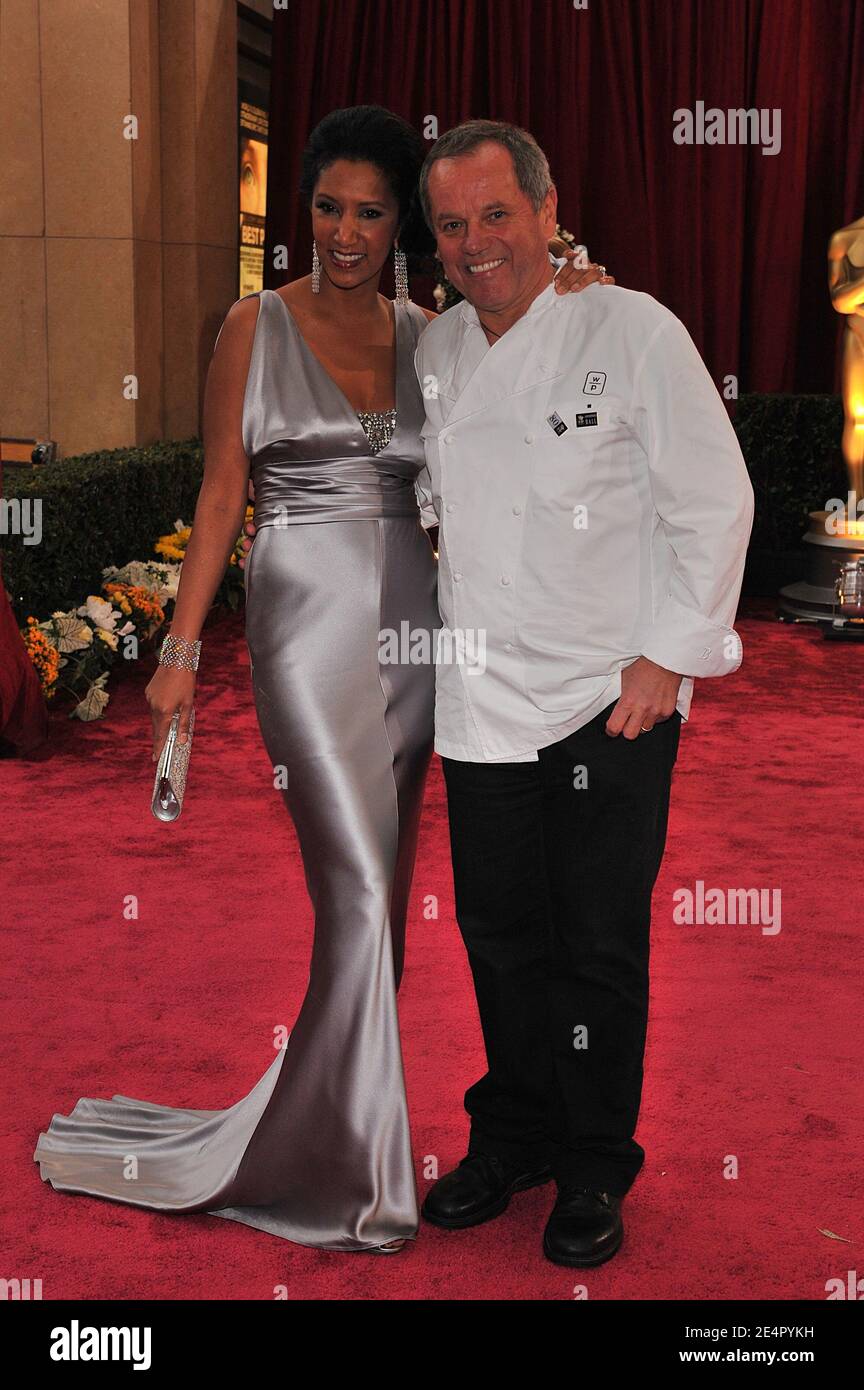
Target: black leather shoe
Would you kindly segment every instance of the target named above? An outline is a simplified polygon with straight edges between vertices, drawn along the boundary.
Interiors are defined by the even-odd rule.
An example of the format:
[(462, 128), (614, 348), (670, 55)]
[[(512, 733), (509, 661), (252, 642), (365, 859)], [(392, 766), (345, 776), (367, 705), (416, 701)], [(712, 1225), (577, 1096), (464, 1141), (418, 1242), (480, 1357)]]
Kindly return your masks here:
[(518, 1162), (493, 1155), (474, 1153), (463, 1158), (457, 1168), (437, 1181), (427, 1194), (421, 1209), (422, 1216), (432, 1224), (451, 1229), (466, 1228), (492, 1219), (504, 1212), (513, 1193), (549, 1182), (551, 1175), (551, 1167), (527, 1168), (524, 1161)]
[(621, 1246), (623, 1238), (623, 1224), (620, 1210), (622, 1198), (603, 1191), (574, 1185), (562, 1185), (544, 1233), (543, 1248), (545, 1256), (556, 1264), (574, 1267), (590, 1267), (598, 1265), (611, 1258)]

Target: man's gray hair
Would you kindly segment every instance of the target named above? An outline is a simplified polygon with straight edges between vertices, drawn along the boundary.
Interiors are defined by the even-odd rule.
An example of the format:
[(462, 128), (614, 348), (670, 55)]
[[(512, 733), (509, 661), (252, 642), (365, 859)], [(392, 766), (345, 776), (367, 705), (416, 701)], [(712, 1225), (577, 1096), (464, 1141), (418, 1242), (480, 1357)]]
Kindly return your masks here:
[(507, 122), (484, 119), (475, 119), (461, 123), (443, 134), (434, 144), (427, 155), (419, 176), (419, 199), (427, 224), (434, 233), (428, 190), (429, 172), (433, 163), (443, 158), (456, 157), (471, 152), (480, 144), (489, 141), (498, 143), (511, 153), (518, 185), (537, 211), (553, 184), (547, 158), (535, 139), (528, 131)]

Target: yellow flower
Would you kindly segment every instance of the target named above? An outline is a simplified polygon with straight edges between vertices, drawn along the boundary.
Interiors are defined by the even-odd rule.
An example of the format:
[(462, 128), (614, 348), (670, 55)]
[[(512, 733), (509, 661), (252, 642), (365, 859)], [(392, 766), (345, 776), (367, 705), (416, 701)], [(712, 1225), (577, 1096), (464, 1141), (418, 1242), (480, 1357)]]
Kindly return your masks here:
[(182, 561), (185, 557), (185, 550), (178, 547), (172, 543), (174, 537), (165, 537), (155, 544), (154, 550), (158, 553), (167, 558)]

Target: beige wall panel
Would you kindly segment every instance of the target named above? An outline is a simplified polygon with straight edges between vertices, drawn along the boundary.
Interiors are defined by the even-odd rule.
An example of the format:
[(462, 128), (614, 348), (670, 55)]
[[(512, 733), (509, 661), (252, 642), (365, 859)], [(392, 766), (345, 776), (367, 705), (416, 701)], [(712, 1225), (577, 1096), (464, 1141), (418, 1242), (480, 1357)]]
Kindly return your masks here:
[(132, 172), (133, 224), (135, 236), (155, 242), (162, 240), (162, 196), (159, 5), (157, 0), (134, 0), (130, 6), (131, 82), (131, 110), (138, 119), (138, 138), (132, 147)]
[(132, 142), (124, 137), (124, 120), (131, 112), (129, 29), (129, 5), (115, 0), (39, 0), (47, 237), (128, 237), (132, 235)]
[(47, 331), (52, 437), (57, 439), (62, 456), (135, 442), (137, 402), (124, 398), (124, 377), (137, 371), (133, 333), (132, 243), (128, 240), (77, 238), (50, 238), (47, 243)]
[[(217, 332), (237, 292), (237, 18), (235, 0), (0, 0), (0, 155), (4, 176), (0, 191), (0, 433), (57, 440), (60, 455), (191, 436), (199, 431), (206, 374)], [(124, 397), (125, 377), (136, 377), (138, 399)], [(129, 116), (137, 118), (137, 139), (125, 138)]]
[(0, 4), (0, 164), (3, 194), (0, 200), (0, 236), (44, 236), (44, 218), (41, 95), (38, 9), (32, 0), (3, 0)]
[(45, 244), (40, 237), (5, 237), (0, 242), (0, 436), (20, 438), (49, 438), (48, 367), (46, 336)]
[(138, 377), (139, 396), (136, 407), (134, 441), (140, 445), (171, 437), (166, 431), (164, 417), (164, 342), (163, 247), (159, 242), (151, 240), (136, 240), (133, 245), (134, 320), (133, 325), (134, 358)]

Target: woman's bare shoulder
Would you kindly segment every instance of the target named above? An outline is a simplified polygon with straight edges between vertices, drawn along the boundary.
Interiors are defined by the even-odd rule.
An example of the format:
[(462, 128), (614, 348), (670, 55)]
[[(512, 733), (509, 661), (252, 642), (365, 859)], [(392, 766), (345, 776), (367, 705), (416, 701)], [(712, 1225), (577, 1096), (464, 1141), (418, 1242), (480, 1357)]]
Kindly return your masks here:
[(274, 291), (292, 311), (302, 312), (311, 308), (315, 302), (311, 297), (311, 276), (306, 276), (277, 287)]
[(233, 302), (226, 313), (214, 343), (213, 354), (217, 357), (217, 348), (220, 348), (219, 358), (250, 350), (259, 312), (260, 298), (259, 293), (250, 293)]
[(242, 321), (256, 318), (258, 313), (261, 292), (251, 292), (234, 301), (230, 306), (225, 317), (226, 323), (230, 316), (233, 321)]

